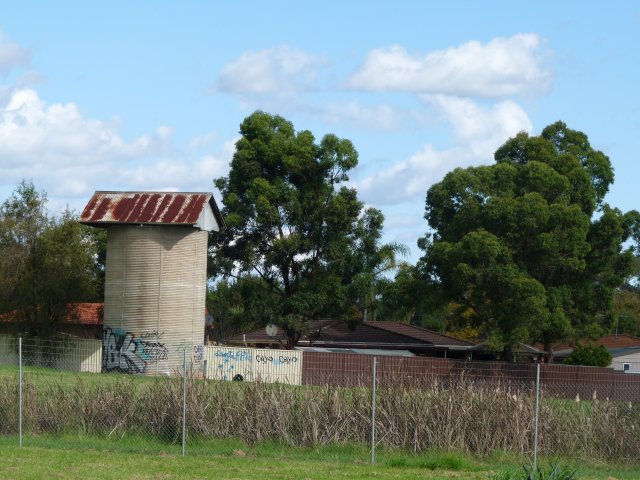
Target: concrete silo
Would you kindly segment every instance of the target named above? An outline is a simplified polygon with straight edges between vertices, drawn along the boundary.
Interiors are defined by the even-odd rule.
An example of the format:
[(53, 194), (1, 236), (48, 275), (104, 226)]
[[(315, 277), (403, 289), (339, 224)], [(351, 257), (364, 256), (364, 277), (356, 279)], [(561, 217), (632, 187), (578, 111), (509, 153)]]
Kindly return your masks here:
[(115, 370), (133, 373), (167, 374), (181, 368), (185, 349), (190, 360), (198, 363), (202, 357), (205, 326), (204, 322), (208, 231), (220, 231), (224, 222), (211, 193), (123, 192), (95, 192), (80, 217), (81, 223), (107, 229), (107, 245), (103, 345), (103, 370), (110, 371)]

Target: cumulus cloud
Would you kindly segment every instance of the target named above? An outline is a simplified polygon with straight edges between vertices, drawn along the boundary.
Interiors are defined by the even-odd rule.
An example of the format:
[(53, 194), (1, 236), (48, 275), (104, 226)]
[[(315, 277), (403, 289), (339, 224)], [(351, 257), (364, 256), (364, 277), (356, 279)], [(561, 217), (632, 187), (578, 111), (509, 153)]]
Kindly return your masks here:
[(161, 190), (174, 191), (184, 190), (187, 185), (189, 190), (211, 190), (213, 179), (225, 174), (228, 169), (228, 160), (210, 155), (206, 155), (199, 159), (194, 161), (189, 160), (163, 159), (148, 164), (128, 167), (123, 168), (119, 175), (119, 182), (137, 189)]
[(6, 35), (0, 30), (0, 74), (6, 75), (14, 68), (26, 66), (30, 63), (31, 56), (29, 51), (16, 43), (12, 43)]
[(428, 144), (409, 158), (395, 164), (389, 168), (355, 182), (358, 191), (364, 200), (379, 205), (394, 204), (412, 199), (417, 199), (425, 195), (427, 187), (444, 175), (447, 171), (456, 166), (463, 166), (473, 163), (473, 157), (468, 148), (457, 147), (443, 150), (439, 150)]
[(324, 63), (321, 58), (313, 56), (303, 51), (283, 45), (275, 48), (256, 51), (247, 51), (234, 61), (226, 65), (222, 70), (216, 84), (217, 89), (225, 93), (246, 94), (262, 94), (304, 91), (314, 87), (317, 77), (317, 68)]
[(210, 146), (217, 138), (217, 133), (212, 131), (205, 134), (194, 137), (189, 140), (188, 145), (189, 150), (199, 150)]
[(414, 110), (402, 109), (388, 103), (382, 103), (372, 106), (364, 105), (356, 101), (349, 101), (340, 103), (334, 102), (318, 107), (318, 112), (326, 122), (334, 124), (344, 123), (358, 126), (365, 129), (382, 130), (395, 130), (409, 122), (414, 121), (421, 121), (421, 114)]
[(104, 122), (83, 117), (75, 103), (46, 105), (33, 89), (18, 89), (12, 91), (5, 105), (0, 106), (0, 168), (13, 168), (38, 163), (60, 166), (78, 163), (98, 163), (106, 160), (137, 157), (148, 154), (158, 147), (169, 132), (161, 127), (157, 136), (142, 136), (130, 142), (126, 142), (113, 128)]
[(0, 187), (13, 188), (21, 179), (30, 179), (49, 193), (55, 208), (68, 203), (76, 209), (82, 208), (73, 198), (85, 196), (97, 189), (211, 190), (212, 179), (225, 173), (228, 165), (226, 144), (218, 157), (207, 155), (194, 158), (172, 146), (173, 127), (161, 126), (152, 133), (127, 141), (118, 132), (114, 123), (86, 118), (74, 103), (48, 105), (32, 89), (12, 89), (0, 104)]
[(525, 111), (516, 103), (510, 100), (502, 101), (483, 107), (468, 98), (451, 97), (442, 95), (422, 95), (421, 98), (425, 104), (433, 108), (452, 128), (457, 142), (472, 148), (474, 153), (479, 157), (485, 157), (492, 154), (499, 145), (507, 138), (520, 131), (531, 132), (532, 124)]
[(402, 46), (396, 45), (371, 51), (362, 66), (347, 79), (346, 85), (349, 89), (371, 91), (400, 91), (496, 98), (546, 91), (550, 87), (551, 75), (544, 65), (545, 54), (544, 42), (537, 34), (520, 34), (507, 38), (496, 38), (485, 44), (477, 41), (471, 41), (456, 47), (424, 54), (410, 54)]
[(378, 204), (393, 204), (413, 200), (417, 201), (424, 196), (429, 186), (438, 181), (449, 171), (455, 168), (491, 163), (494, 151), (508, 138), (523, 130), (530, 131), (532, 126), (527, 114), (514, 102), (506, 101), (485, 107), (480, 106), (469, 99), (462, 99), (453, 97), (437, 96), (423, 99), (432, 105), (452, 127), (457, 139), (457, 146), (447, 149), (438, 149), (430, 144), (425, 145), (409, 158), (399, 162), (384, 170), (355, 182), (356, 187), (366, 201)]

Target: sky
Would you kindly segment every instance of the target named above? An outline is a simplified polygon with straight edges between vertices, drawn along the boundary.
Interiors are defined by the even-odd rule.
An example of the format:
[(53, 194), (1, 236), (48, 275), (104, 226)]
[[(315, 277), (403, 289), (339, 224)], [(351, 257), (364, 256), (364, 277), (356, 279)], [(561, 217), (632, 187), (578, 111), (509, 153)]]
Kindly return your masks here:
[(589, 136), (591, 145), (609, 155), (617, 176), (606, 201), (624, 211), (640, 208), (636, 193), (640, 172), (640, 2), (553, 1), (519, 2), (495, 1), (333, 1), (313, 2), (117, 1), (19, 1), (4, 1), (0, 7), (0, 200), (7, 198), (23, 178), (47, 193), (52, 215), (68, 206), (79, 213), (95, 190), (211, 191), (220, 203), (213, 179), (227, 174), (242, 120), (257, 109), (286, 117), (297, 130), (310, 130), (318, 141), (328, 132), (352, 141), (359, 154), (359, 163), (349, 176), (365, 205), (381, 209), (386, 217), (384, 240), (405, 243), (415, 261), (420, 255), (415, 241), (429, 229), (423, 217), (426, 190), (455, 167), (492, 164), (494, 150), (521, 130), (536, 136), (547, 125), (559, 120)]

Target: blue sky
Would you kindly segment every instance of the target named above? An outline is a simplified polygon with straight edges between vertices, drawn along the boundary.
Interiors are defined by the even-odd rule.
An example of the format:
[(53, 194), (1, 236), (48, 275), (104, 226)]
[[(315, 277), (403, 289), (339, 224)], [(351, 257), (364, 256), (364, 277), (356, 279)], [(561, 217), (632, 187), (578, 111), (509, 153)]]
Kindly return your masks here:
[(63, 2), (6, 2), (0, 10), (0, 198), (5, 198), (23, 177), (48, 193), (52, 211), (67, 205), (80, 211), (94, 190), (213, 190), (212, 179), (226, 174), (241, 120), (257, 108), (282, 115), (298, 128), (311, 130), (318, 139), (328, 132), (351, 140), (360, 154), (360, 164), (350, 177), (366, 204), (382, 209), (386, 217), (386, 239), (404, 242), (415, 259), (420, 254), (414, 242), (427, 228), (423, 217), (426, 188), (457, 166), (489, 164), (496, 148), (521, 129), (537, 135), (547, 124), (560, 120), (588, 135), (593, 146), (610, 156), (617, 175), (607, 201), (623, 210), (639, 209), (636, 192), (640, 171), (637, 158), (640, 147), (640, 5), (636, 2), (485, 2), (366, 1), (274, 2)]

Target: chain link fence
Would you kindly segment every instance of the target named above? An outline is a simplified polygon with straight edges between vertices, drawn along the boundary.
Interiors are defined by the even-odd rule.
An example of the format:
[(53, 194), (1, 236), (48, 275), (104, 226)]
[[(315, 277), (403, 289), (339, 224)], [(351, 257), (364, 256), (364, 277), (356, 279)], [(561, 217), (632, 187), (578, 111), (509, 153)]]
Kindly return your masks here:
[(433, 449), (465, 451), (479, 456), (503, 451), (532, 461), (539, 455), (597, 459), (636, 463), (640, 445), (640, 375), (609, 368), (465, 361), (435, 358), (207, 347), (199, 363), (185, 353), (182, 367), (165, 376), (101, 373), (101, 342), (72, 340), (58, 342), (0, 337), (0, 434), (17, 445), (78, 448), (104, 448), (154, 452), (163, 451), (186, 454), (212, 453), (224, 442), (247, 446), (270, 440), (286, 446), (368, 445), (373, 463), (376, 448), (397, 449), (418, 453)]

